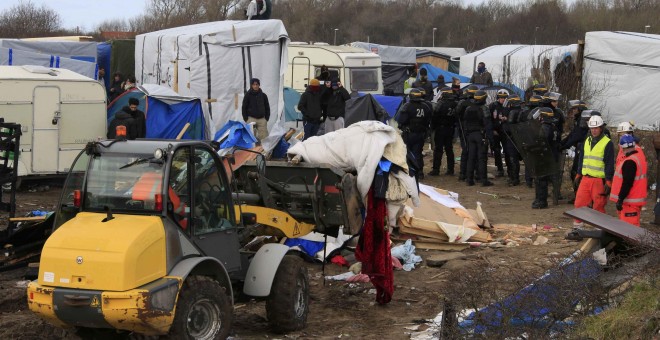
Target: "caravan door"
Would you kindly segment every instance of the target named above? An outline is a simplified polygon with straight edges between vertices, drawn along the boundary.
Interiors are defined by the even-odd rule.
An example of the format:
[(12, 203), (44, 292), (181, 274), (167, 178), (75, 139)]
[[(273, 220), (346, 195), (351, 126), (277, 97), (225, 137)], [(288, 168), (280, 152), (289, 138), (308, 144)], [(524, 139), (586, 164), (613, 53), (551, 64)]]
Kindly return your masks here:
[(295, 57), (292, 59), (291, 76), (291, 84), (285, 84), (285, 86), (288, 86), (298, 91), (305, 91), (307, 85), (309, 84), (311, 67), (311, 62), (309, 58), (305, 57)]
[(57, 121), (60, 117), (61, 112), (60, 105), (60, 88), (51, 86), (49, 87), (35, 87), (33, 94), (33, 118), (32, 151), (32, 172), (35, 173), (56, 171), (59, 161), (59, 125)]

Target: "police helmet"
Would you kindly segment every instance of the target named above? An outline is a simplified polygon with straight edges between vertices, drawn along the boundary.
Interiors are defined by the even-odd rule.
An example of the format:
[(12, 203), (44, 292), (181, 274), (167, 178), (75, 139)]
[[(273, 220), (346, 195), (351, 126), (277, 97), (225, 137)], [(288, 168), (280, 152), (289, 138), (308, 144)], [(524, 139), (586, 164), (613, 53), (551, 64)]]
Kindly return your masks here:
[(619, 140), (619, 145), (623, 148), (631, 148), (635, 146), (635, 141), (633, 136), (629, 134), (624, 134)]
[(441, 94), (441, 98), (446, 99), (451, 99), (455, 98), (455, 94), (453, 90), (449, 87), (444, 87), (440, 89)]
[(422, 99), (424, 95), (424, 91), (418, 88), (414, 88), (410, 90), (409, 95), (412, 101), (413, 100), (420, 100)]
[(541, 116), (542, 119), (546, 118), (550, 118), (554, 117), (554, 112), (551, 108), (545, 107), (539, 107), (541, 108), (537, 108), (540, 116)]
[(542, 96), (538, 95), (534, 95), (530, 97), (528, 103), (529, 106), (535, 107), (540, 105), (543, 99)]
[(543, 96), (543, 100), (544, 102), (548, 102), (559, 101), (561, 94), (556, 92), (546, 92)]
[(604, 122), (601, 116), (599, 115), (592, 115), (588, 122), (588, 127), (591, 128), (602, 127), (604, 124)]
[(547, 86), (544, 84), (535, 84), (532, 90), (534, 93), (535, 94), (541, 95), (547, 92), (548, 90)]
[(465, 93), (468, 98), (472, 98), (474, 95), (479, 89), (479, 87), (475, 85), (470, 85), (465, 89)]
[(568, 105), (570, 109), (576, 108), (581, 111), (587, 109), (587, 104), (580, 100), (575, 99), (577, 100), (570, 100), (568, 103)]
[(479, 90), (475, 92), (473, 98), (475, 102), (475, 103), (482, 104), (480, 103), (485, 103), (488, 96), (486, 92), (482, 90)]
[(579, 127), (583, 128), (587, 128), (588, 126), (588, 122), (591, 117), (591, 110), (586, 110), (581, 112), (580, 117)]
[(509, 92), (505, 89), (501, 89), (497, 91), (497, 97), (498, 99), (503, 98), (507, 98), (509, 96)]
[(508, 96), (504, 105), (508, 107), (520, 107), (522, 103), (522, 99), (517, 95), (515, 94), (513, 94)]
[(622, 122), (618, 124), (617, 129), (617, 133), (632, 133), (633, 131), (634, 125), (630, 122)]

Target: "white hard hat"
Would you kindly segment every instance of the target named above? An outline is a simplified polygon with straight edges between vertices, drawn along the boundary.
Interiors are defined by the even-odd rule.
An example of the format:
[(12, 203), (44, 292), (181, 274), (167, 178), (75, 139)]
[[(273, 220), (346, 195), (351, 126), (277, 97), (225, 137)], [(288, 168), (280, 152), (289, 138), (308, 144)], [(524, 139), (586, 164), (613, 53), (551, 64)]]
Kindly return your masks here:
[(626, 121), (626, 122), (620, 122), (617, 128), (617, 133), (626, 133), (633, 132), (633, 124), (630, 124), (632, 123)]
[(593, 116), (589, 119), (588, 123), (588, 127), (591, 128), (600, 127), (604, 125), (604, 122), (601, 116)]

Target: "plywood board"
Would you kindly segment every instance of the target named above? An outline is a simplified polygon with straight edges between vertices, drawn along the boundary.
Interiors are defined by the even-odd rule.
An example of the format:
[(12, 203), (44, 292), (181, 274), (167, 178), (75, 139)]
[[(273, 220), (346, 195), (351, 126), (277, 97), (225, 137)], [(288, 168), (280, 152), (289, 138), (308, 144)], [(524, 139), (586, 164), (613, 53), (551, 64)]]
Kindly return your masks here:
[(450, 251), (460, 251), (469, 248), (470, 246), (469, 244), (461, 243), (454, 243), (436, 242), (414, 241), (413, 242), (417, 249), (437, 250)]
[(448, 238), (446, 234), (445, 234), (441, 231), (438, 232), (425, 230), (421, 229), (413, 228), (403, 225), (400, 228), (400, 232), (404, 233), (409, 234), (427, 237), (435, 239), (444, 241), (448, 241)]
[(633, 243), (639, 243), (650, 236), (651, 232), (645, 229), (622, 221), (618, 219), (587, 207), (581, 207), (583, 208), (573, 209), (566, 212), (564, 214), (570, 217), (577, 219), (611, 234), (621, 237), (627, 241)]
[(455, 213), (453, 209), (449, 208), (434, 201), (430, 197), (420, 193), (420, 206), (414, 208), (414, 216), (422, 219), (434, 221), (439, 221), (451, 224), (461, 225), (463, 223), (462, 218)]

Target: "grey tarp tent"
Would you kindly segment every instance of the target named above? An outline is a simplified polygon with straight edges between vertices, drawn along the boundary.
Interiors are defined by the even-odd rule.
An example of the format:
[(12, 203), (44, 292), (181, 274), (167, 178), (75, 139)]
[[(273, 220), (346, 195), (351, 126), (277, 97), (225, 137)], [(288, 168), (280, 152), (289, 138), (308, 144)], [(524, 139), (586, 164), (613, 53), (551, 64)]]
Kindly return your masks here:
[(416, 60), (416, 49), (412, 47), (389, 46), (362, 42), (353, 42), (350, 46), (361, 48), (377, 54), (381, 57), (383, 86), (384, 91), (391, 92), (396, 95), (403, 95), (403, 83), (409, 76), (409, 72), (410, 68), (415, 66)]
[(375, 120), (383, 122), (390, 117), (387, 112), (370, 93), (360, 97), (353, 97), (348, 101), (346, 102), (345, 125), (346, 127), (357, 122), (367, 120)]

